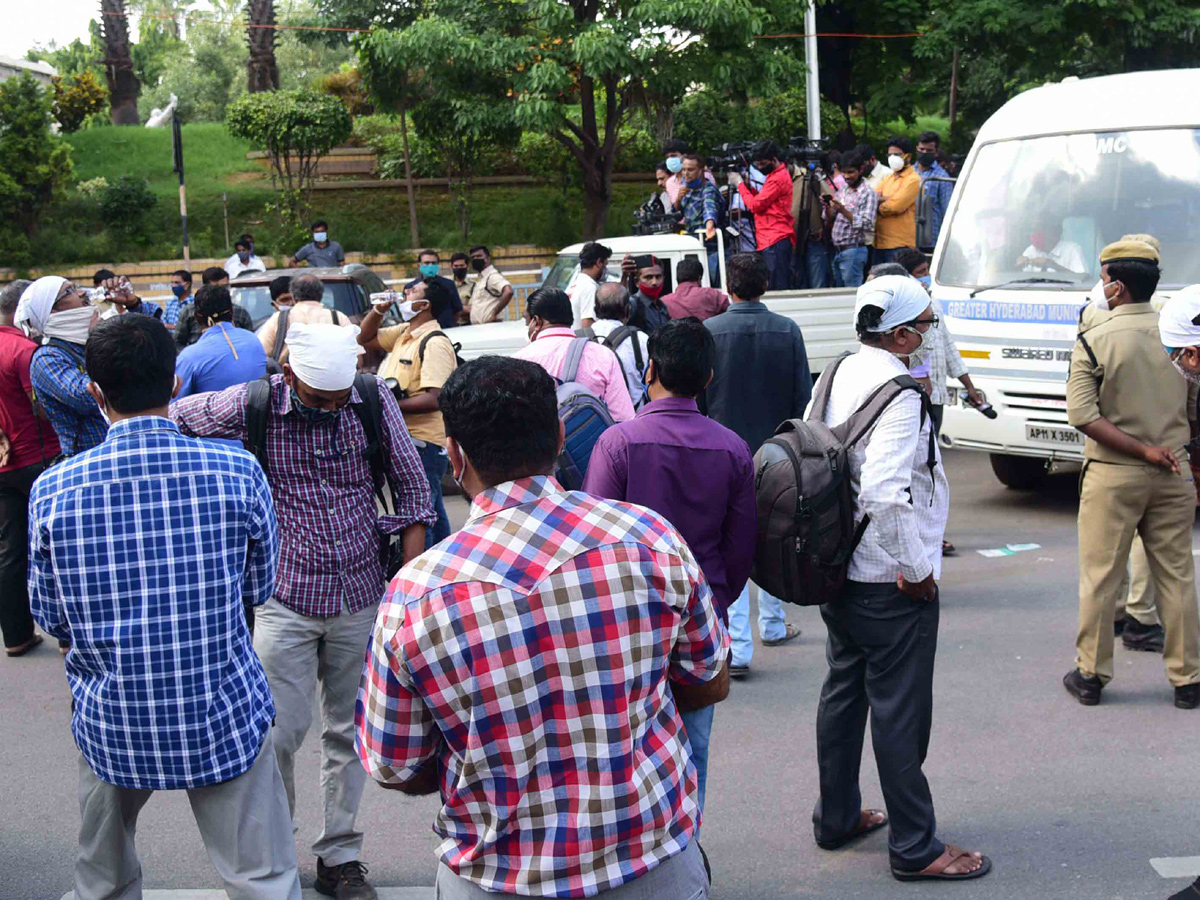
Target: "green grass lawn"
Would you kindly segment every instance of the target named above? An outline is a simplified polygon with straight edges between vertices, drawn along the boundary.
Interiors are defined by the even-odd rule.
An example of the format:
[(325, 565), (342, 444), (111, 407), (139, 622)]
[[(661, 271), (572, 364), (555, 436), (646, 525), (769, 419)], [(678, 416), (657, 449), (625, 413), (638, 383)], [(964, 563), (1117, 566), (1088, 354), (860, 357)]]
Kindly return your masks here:
[[(177, 177), (172, 171), (170, 129), (104, 127), (69, 135), (74, 152), (76, 183), (102, 176), (112, 182), (124, 174), (145, 178), (159, 199), (137, 235), (122, 234), (102, 221), (97, 201), (71, 189), (69, 199), (49, 212), (34, 246), (35, 265), (82, 264), (177, 258), (181, 256)], [(230, 136), (222, 125), (184, 125), (183, 130), (191, 252), (196, 258), (225, 256), (232, 251), (225, 243), (224, 214), (227, 208), (230, 238), (251, 230), (261, 253), (276, 255), (294, 252), (298, 245), (265, 207), (274, 197), (264, 165), (245, 159), (250, 146)], [(479, 187), (469, 194), (472, 228), (468, 240), (458, 230), (456, 196), (443, 188), (422, 188), (417, 197), (422, 244), (450, 248), (476, 243), (560, 246), (579, 240), (583, 216), (582, 193), (548, 186)], [(411, 250), (406, 197), (402, 187), (370, 190), (313, 192), (313, 213), (329, 220), (331, 235), (348, 250), (397, 255)], [(634, 210), (649, 195), (652, 185), (615, 185), (608, 235), (627, 234)]]

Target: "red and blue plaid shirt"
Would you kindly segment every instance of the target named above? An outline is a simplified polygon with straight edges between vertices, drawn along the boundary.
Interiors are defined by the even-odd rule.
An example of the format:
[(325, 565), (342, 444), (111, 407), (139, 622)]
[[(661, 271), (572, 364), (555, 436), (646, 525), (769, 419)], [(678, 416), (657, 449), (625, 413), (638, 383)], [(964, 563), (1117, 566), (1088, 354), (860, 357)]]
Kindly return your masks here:
[[(382, 435), (395, 515), (378, 515), (364, 427), (349, 406), (363, 402), (354, 388), (348, 404), (334, 421), (314, 423), (301, 418), (292, 408), (289, 390), (282, 375), (271, 376), (271, 398), (266, 437), (267, 475), (279, 520), (281, 550), (275, 598), (283, 605), (307, 617), (329, 617), (359, 611), (379, 601), (386, 580), (379, 558), (380, 534), (397, 534), (418, 521), (430, 527), (435, 521), (428, 481), (392, 391), (381, 389)], [(187, 397), (172, 404), (170, 414), (185, 436), (246, 439), (247, 384)]]
[(589, 897), (633, 880), (685, 849), (698, 823), (696, 774), (668, 681), (697, 685), (717, 677), (727, 654), (728, 639), (713, 608), (711, 591), (687, 545), (669, 523), (648, 509), (565, 491), (551, 478), (537, 477), (501, 484), (476, 497), (466, 527), (412, 562), (392, 581), (375, 623), (357, 706), (357, 749), (368, 772), (383, 784), (410, 781), (424, 765), (438, 765), (443, 805), (435, 822), (441, 860), (454, 872), (490, 891), (544, 897)]

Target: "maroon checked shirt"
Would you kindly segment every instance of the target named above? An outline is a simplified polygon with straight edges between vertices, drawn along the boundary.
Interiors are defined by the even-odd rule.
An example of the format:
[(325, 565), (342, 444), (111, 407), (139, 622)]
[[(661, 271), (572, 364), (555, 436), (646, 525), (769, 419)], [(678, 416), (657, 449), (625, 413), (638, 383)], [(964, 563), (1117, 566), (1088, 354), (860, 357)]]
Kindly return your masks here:
[[(379, 533), (396, 534), (415, 522), (430, 526), (436, 521), (427, 479), (393, 394), (387, 390), (380, 390), (384, 445), (396, 515), (378, 515), (369, 462), (364, 455), (368, 440), (361, 423), (349, 405), (363, 402), (354, 389), (348, 405), (332, 423), (310, 423), (292, 409), (290, 391), (281, 374), (272, 376), (271, 407), (266, 437), (267, 472), (279, 525), (281, 549), (275, 596), (279, 602), (304, 616), (325, 617), (357, 612), (381, 600), (385, 577), (379, 559)], [(186, 436), (245, 440), (247, 384), (197, 395), (172, 403), (171, 416)]]

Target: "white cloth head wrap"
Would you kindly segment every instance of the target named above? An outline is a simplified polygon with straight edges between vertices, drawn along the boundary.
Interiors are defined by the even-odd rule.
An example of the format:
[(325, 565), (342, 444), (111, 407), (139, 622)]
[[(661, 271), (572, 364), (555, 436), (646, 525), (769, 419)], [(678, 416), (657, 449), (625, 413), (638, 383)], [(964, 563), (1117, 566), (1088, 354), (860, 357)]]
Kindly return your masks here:
[(877, 333), (886, 332), (917, 318), (930, 306), (930, 297), (920, 282), (908, 276), (888, 275), (872, 279), (858, 287), (855, 306), (855, 322), (864, 306), (874, 306), (883, 309), (883, 315), (879, 324), (871, 330)]
[(1164, 347), (1179, 349), (1187, 347), (1200, 346), (1200, 325), (1192, 324), (1200, 315), (1200, 283), (1184, 288), (1173, 295), (1163, 306), (1159, 314), (1158, 324), (1161, 341)]
[(15, 323), (18, 327), (27, 326), (40, 333), (45, 332), (45, 325), (60, 291), (68, 279), (57, 276), (44, 276), (31, 283), (21, 295), (15, 315)]
[(298, 379), (313, 390), (340, 391), (351, 387), (357, 370), (357, 359), (363, 348), (357, 343), (358, 327), (327, 324), (293, 324), (288, 328), (285, 343), (289, 351), (287, 361)]

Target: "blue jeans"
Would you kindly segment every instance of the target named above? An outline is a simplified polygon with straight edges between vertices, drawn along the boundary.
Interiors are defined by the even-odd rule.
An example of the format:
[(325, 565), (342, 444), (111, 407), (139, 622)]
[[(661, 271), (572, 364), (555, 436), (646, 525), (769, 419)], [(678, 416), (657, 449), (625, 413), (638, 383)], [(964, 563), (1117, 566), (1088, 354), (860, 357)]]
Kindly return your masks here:
[(432, 504), (438, 517), (435, 526), (426, 530), (426, 550), (450, 535), (450, 525), (443, 501), (442, 480), (448, 468), (448, 458), (444, 449), (436, 444), (427, 441), (423, 446), (416, 447), (429, 482)]
[(702, 814), (705, 805), (707, 770), (710, 740), (715, 708), (714, 704), (695, 711), (679, 713), (686, 731), (691, 750), (691, 758), (697, 773), (698, 787), (698, 805)]
[(707, 260), (709, 272), (709, 277), (710, 287), (717, 289), (722, 288), (719, 265), (720, 257), (716, 250), (707, 254)]
[(839, 287), (859, 287), (863, 283), (865, 266), (868, 258), (868, 249), (864, 246), (858, 246), (839, 251), (834, 257), (832, 262), (834, 286)]
[(894, 262), (896, 255), (901, 248), (880, 249), (876, 248), (872, 257), (872, 266), (887, 263)]
[(769, 274), (768, 291), (785, 290), (791, 288), (791, 270), (793, 250), (792, 239), (784, 238), (763, 249), (760, 254), (767, 266)]
[(806, 286), (810, 289), (820, 289), (829, 287), (831, 283), (830, 263), (828, 249), (825, 244), (819, 241), (810, 241), (807, 246), (806, 259)]
[[(750, 581), (745, 587), (729, 611), (729, 632), (732, 644), (731, 666), (750, 666), (753, 654), (753, 642), (749, 619), (749, 601)], [(761, 640), (778, 640), (786, 635), (786, 623), (781, 601), (760, 588), (758, 588), (758, 616), (759, 632)]]

